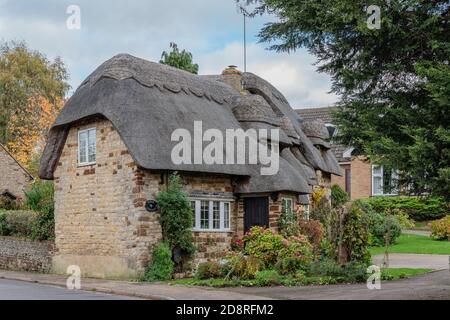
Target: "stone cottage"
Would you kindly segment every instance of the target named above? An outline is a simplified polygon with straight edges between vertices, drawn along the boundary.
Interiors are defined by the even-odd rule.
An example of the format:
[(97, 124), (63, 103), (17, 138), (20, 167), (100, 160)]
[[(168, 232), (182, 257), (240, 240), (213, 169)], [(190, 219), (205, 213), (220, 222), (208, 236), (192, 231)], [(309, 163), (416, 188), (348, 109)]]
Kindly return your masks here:
[(24, 199), (24, 192), (29, 185), (34, 179), (32, 175), (9, 153), (5, 146), (0, 143), (0, 197), (2, 196), (14, 199), (20, 198)]
[[(50, 131), (47, 145), (41, 161), (40, 177), (55, 182), (56, 253), (52, 264), (56, 272), (64, 273), (69, 265), (78, 265), (85, 276), (117, 278), (135, 278), (149, 263), (152, 248), (162, 237), (158, 211), (154, 209), (156, 195), (167, 187), (169, 175), (175, 171), (179, 172), (195, 213), (195, 225), (192, 230), (197, 247), (196, 262), (223, 258), (234, 236), (240, 238), (251, 226), (263, 226), (276, 229), (281, 210), (293, 210), (302, 216), (309, 205), (309, 196), (315, 186), (329, 187), (332, 174), (340, 175), (340, 167), (329, 147), (323, 128), (304, 122), (291, 107), (283, 95), (268, 82), (253, 74), (240, 72), (234, 67), (227, 68), (220, 76), (199, 76), (127, 55), (118, 55), (103, 64), (85, 80), (67, 103)], [(279, 169), (275, 175), (261, 175), (261, 163), (251, 165), (237, 164), (173, 163), (172, 154), (175, 145), (173, 133), (180, 128), (195, 135), (195, 124), (198, 120), (202, 122), (203, 130), (214, 129), (224, 133), (228, 130), (279, 129)], [(302, 128), (318, 132), (316, 139), (309, 139)], [(272, 145), (272, 135), (257, 142)]]

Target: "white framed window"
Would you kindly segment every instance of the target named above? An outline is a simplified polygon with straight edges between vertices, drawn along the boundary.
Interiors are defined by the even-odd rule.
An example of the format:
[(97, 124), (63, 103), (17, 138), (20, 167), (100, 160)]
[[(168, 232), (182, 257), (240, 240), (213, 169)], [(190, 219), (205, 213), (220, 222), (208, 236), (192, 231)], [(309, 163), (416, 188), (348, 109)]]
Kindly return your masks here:
[(311, 220), (310, 219), (310, 205), (304, 205), (303, 219), (307, 221)]
[(288, 214), (289, 215), (293, 213), (293, 199), (289, 198), (283, 198), (282, 201), (282, 213)]
[(96, 163), (96, 128), (90, 128), (92, 129), (83, 130), (78, 132), (78, 165), (83, 166), (92, 165)]
[(191, 203), (194, 213), (194, 222), (193, 231), (220, 232), (230, 232), (230, 202), (227, 202), (215, 200), (192, 200)]
[(397, 189), (395, 185), (397, 180), (397, 174), (395, 170), (386, 170), (385, 167), (378, 165), (372, 165), (372, 196), (389, 196), (398, 195)]

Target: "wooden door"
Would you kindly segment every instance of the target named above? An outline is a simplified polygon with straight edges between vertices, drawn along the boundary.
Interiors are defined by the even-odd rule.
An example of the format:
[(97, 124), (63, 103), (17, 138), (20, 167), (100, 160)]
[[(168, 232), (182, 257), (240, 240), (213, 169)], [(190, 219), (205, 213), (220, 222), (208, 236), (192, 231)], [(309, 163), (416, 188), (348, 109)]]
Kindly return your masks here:
[(256, 226), (265, 227), (269, 227), (269, 197), (260, 197), (256, 198), (244, 198), (244, 220), (245, 232), (249, 231), (252, 227)]

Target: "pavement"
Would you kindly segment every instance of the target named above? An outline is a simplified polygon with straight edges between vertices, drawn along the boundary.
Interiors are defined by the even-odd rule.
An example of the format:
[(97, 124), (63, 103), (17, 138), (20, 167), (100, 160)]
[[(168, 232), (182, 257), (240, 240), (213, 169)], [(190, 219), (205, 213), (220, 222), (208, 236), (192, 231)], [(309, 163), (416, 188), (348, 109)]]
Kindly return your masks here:
[(94, 299), (125, 299), (125, 295), (131, 298), (140, 298), (152, 300), (268, 300), (272, 299), (295, 300), (388, 300), (392, 299), (401, 300), (417, 299), (422, 300), (428, 299), (433, 300), (450, 300), (450, 274), (448, 270), (443, 270), (407, 279), (386, 282), (382, 282), (381, 290), (369, 290), (365, 284), (347, 285), (310, 286), (306, 287), (232, 288), (216, 289), (199, 287), (175, 286), (160, 284), (148, 284), (92, 279), (82, 279), (82, 291), (70, 291), (66, 289), (66, 277), (62, 276), (26, 273), (22, 272), (0, 271), (0, 299), (6, 298), (15, 299)]
[[(389, 268), (414, 268), (412, 269), (421, 268), (437, 270), (448, 270), (450, 265), (450, 256), (446, 255), (417, 254), (405, 254), (389, 253)], [(373, 261), (375, 265), (383, 266), (384, 255), (378, 255), (373, 257)]]

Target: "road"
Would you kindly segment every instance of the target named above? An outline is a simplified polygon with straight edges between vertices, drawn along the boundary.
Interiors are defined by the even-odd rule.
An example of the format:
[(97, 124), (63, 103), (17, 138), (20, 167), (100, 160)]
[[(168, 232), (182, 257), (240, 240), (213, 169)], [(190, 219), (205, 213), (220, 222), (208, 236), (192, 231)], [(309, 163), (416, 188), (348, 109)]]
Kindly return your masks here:
[(82, 291), (73, 291), (58, 287), (37, 284), (25, 282), (0, 279), (0, 300), (127, 300), (132, 299), (127, 297)]

